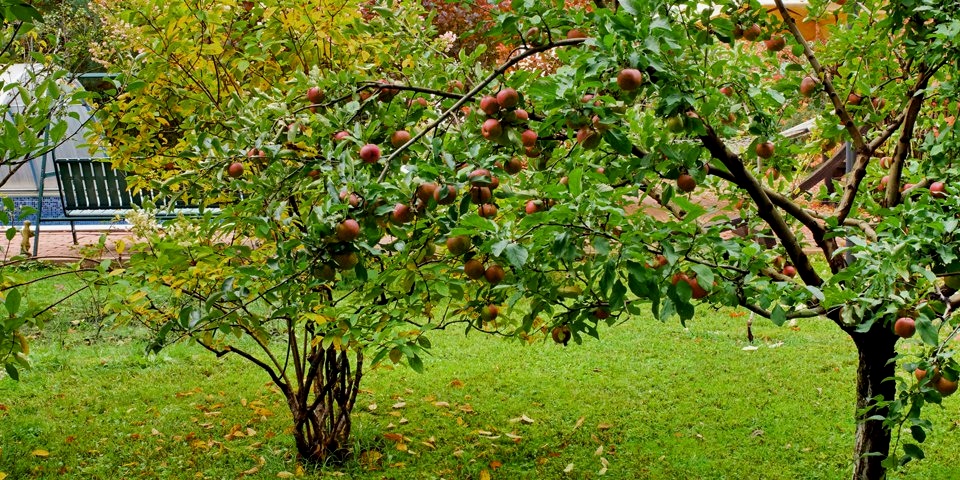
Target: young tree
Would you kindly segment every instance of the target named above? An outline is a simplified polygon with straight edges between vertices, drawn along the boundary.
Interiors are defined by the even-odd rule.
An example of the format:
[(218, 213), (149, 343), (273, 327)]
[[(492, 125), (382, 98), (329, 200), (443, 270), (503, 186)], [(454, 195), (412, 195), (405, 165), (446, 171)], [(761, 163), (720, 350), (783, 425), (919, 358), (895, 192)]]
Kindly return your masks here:
[[(931, 426), (920, 413), (957, 389), (958, 366), (950, 348), (957, 331), (958, 215), (954, 132), (957, 8), (926, 0), (907, 4), (874, 0), (841, 5), (811, 1), (809, 18), (839, 20), (823, 42), (808, 42), (780, 0), (771, 16), (757, 1), (596, 1), (590, 9), (567, 9), (562, 2), (511, 2), (487, 36), (517, 49), (504, 64), (485, 72), (471, 64), (482, 51), (450, 58), (433, 32), (422, 30), (417, 5), (395, 1), (382, 8), (337, 1), (336, 15), (320, 14), (293, 28), (291, 12), (313, 12), (297, 3), (184, 5), (129, 2), (117, 11), (139, 53), (125, 95), (103, 125), (120, 164), (132, 166), (145, 185), (203, 207), (204, 215), (161, 230), (144, 221), (137, 227), (145, 240), (118, 279), (132, 287), (121, 307), (159, 329), (158, 347), (172, 336), (189, 336), (219, 355), (236, 353), (266, 370), (289, 401), (299, 454), (315, 461), (343, 451), (363, 366), (387, 359), (417, 368), (430, 330), (460, 323), (466, 328), (534, 338), (545, 333), (564, 345), (649, 306), (657, 318), (691, 320), (696, 305), (740, 306), (776, 322), (825, 316), (850, 335), (859, 355), (853, 478), (881, 479), (889, 468), (923, 456), (920, 444)], [(834, 208), (816, 209), (789, 187), (822, 148), (849, 141), (855, 160), (839, 192), (827, 195)], [(780, 134), (791, 118), (815, 118), (814, 137), (807, 143), (791, 142)], [(923, 355), (899, 354), (898, 345), (918, 331)], [(518, 63), (548, 56), (552, 70), (519, 70)], [(749, 235), (729, 235), (738, 223)], [(906, 431), (913, 438), (892, 449)]]
[[(76, 42), (48, 34), (49, 29), (36, 5), (15, 0), (0, 2), (0, 90), (0, 186), (5, 185), (22, 167), (47, 155), (66, 138), (74, 134), (64, 113), (67, 107), (91, 97), (90, 93), (68, 85), (72, 73), (64, 68), (64, 52), (76, 50)], [(0, 361), (8, 377), (18, 379), (20, 369), (28, 367), (29, 344), (23, 333), (24, 328), (42, 325), (41, 314), (49, 310), (49, 306), (39, 305), (26, 294), (24, 288), (30, 283), (17, 274), (14, 267), (24, 260), (19, 254), (20, 246), (12, 242), (18, 229), (10, 225), (4, 229), (8, 249), (0, 254), (0, 285), (6, 317), (0, 324)], [(34, 208), (26, 207), (16, 211), (13, 199), (1, 196), (0, 224), (8, 225), (35, 212)], [(29, 222), (24, 226), (29, 231)]]

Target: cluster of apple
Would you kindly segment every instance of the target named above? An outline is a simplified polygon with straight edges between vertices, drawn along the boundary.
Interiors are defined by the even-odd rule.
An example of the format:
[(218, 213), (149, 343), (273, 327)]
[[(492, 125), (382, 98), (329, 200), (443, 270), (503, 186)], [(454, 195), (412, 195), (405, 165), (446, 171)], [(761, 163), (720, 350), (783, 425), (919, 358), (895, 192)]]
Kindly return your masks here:
[[(509, 137), (507, 128), (516, 127), (524, 127), (529, 119), (529, 113), (525, 110), (518, 107), (520, 103), (520, 95), (514, 88), (503, 88), (494, 96), (487, 95), (481, 98), (479, 108), (487, 117), (481, 125), (481, 134), (485, 139), (502, 144), (506, 144)], [(538, 134), (532, 129), (524, 128), (519, 137), (527, 155), (532, 158), (539, 156), (539, 151), (537, 147)]]
[[(445, 242), (448, 252), (452, 255), (466, 258), (463, 267), (464, 274), (472, 280), (485, 279), (489, 284), (494, 286), (502, 282), (505, 277), (505, 270), (499, 265), (495, 263), (485, 266), (471, 250), (472, 242), (470, 238), (464, 235), (449, 236)], [(481, 319), (486, 322), (493, 322), (499, 314), (499, 308), (496, 304), (490, 303), (481, 308)]]

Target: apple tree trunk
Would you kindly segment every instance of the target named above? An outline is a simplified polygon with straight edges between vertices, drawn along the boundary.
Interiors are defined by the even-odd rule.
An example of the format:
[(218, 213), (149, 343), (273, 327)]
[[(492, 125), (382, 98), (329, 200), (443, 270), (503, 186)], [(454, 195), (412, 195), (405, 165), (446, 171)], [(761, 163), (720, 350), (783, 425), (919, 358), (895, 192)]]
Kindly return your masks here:
[(891, 442), (891, 430), (880, 420), (864, 420), (875, 415), (885, 416), (889, 413), (887, 407), (877, 405), (877, 400), (887, 401), (896, 398), (896, 383), (891, 379), (895, 376), (896, 362), (891, 361), (895, 356), (895, 346), (898, 338), (890, 329), (881, 322), (876, 322), (868, 332), (850, 332), (858, 351), (858, 357), (856, 400), (857, 423), (854, 454), (854, 480), (880, 480), (886, 478), (886, 470), (881, 464), (888, 455)]
[(362, 374), (363, 353), (357, 352), (352, 360), (350, 351), (339, 351), (331, 346), (325, 349), (315, 347), (309, 350), (302, 374), (305, 381), (300, 391), (286, 390), (286, 397), (294, 422), (293, 434), (299, 458), (307, 462), (318, 463), (343, 460), (350, 454), (349, 439), (351, 428), (351, 414), (354, 407)]

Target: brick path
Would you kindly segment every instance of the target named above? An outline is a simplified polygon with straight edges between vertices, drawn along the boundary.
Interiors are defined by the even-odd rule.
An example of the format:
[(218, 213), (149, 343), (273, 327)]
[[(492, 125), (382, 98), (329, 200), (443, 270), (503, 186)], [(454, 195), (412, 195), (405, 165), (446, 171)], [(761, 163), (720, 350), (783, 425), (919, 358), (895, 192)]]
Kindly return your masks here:
[[(41, 260), (59, 263), (69, 263), (78, 260), (81, 255), (81, 249), (85, 246), (97, 245), (101, 235), (107, 234), (107, 245), (110, 252), (115, 254), (115, 245), (118, 240), (131, 237), (130, 231), (113, 228), (100, 230), (79, 230), (77, 234), (78, 244), (74, 245), (70, 230), (44, 230), (39, 233), (39, 246), (37, 258)], [(19, 253), (22, 236), (18, 234), (5, 250), (7, 251), (9, 256)]]

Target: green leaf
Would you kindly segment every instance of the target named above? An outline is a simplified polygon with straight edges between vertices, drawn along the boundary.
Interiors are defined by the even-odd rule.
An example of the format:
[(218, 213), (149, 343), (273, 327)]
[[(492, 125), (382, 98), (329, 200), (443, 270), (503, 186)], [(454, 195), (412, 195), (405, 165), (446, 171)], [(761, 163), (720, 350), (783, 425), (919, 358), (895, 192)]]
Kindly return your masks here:
[(608, 130), (603, 134), (603, 138), (613, 147), (616, 152), (622, 155), (628, 155), (632, 153), (632, 145), (625, 134), (618, 130)]
[(507, 259), (511, 264), (513, 266), (520, 269), (526, 262), (528, 258), (528, 251), (521, 245), (515, 243), (511, 243), (505, 248), (504, 252)]
[(618, 2), (623, 9), (623, 10), (632, 15), (636, 16), (640, 14), (639, 4), (641, 0), (618, 0)]
[(11, 363), (5, 363), (5, 369), (7, 373), (13, 380), (18, 381), (19, 379), (19, 373), (16, 367)]
[(910, 426), (911, 434), (915, 440), (919, 443), (923, 443), (926, 438), (926, 434), (924, 430), (921, 426), (917, 425)]
[(903, 447), (904, 453), (908, 456), (915, 459), (920, 460), (924, 459), (925, 457), (923, 450), (919, 446), (915, 444), (906, 443)]
[(923, 342), (931, 346), (938, 346), (938, 333), (936, 328), (929, 319), (921, 315), (920, 317), (916, 319), (916, 327)]
[(579, 197), (582, 191), (582, 178), (583, 172), (581, 168), (577, 168), (569, 173), (568, 178), (568, 187), (571, 194), (574, 198)]
[(782, 307), (778, 303), (771, 312), (771, 320), (776, 326), (781, 326), (787, 321), (786, 314)]
[(413, 355), (412, 357), (408, 357), (408, 364), (415, 372), (419, 373), (423, 373), (424, 369), (422, 361), (418, 355)]
[(16, 315), (19, 309), (21, 302), (21, 295), (18, 289), (11, 289), (7, 294), (5, 301), (5, 306), (8, 312), (11, 316)]

